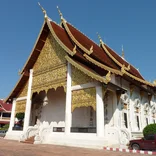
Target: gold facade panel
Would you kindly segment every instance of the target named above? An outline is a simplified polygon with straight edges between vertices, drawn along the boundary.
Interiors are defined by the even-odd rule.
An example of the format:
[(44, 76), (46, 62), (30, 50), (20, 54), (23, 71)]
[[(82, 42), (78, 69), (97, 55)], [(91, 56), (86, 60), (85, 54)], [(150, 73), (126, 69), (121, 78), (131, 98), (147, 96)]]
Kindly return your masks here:
[(66, 78), (67, 68), (65, 56), (66, 54), (63, 49), (59, 46), (57, 42), (56, 42), (51, 34), (49, 34), (47, 38), (44, 46), (41, 51), (39, 56), (33, 68), (34, 72), (33, 71), (33, 75), (32, 92), (38, 92), (42, 90), (49, 91), (47, 90), (51, 88), (58, 89), (56, 88), (63, 86), (65, 89), (66, 83)]
[(72, 67), (72, 86), (84, 84), (95, 81), (95, 80), (90, 77), (79, 70), (73, 66)]
[(23, 101), (17, 101), (16, 104), (16, 108), (15, 112), (17, 113), (21, 113), (25, 112), (26, 104), (26, 100), (21, 100)]
[(96, 110), (96, 89), (94, 88), (88, 88), (86, 89), (73, 91), (72, 94), (72, 110), (73, 112), (75, 108), (84, 107), (89, 107), (89, 106), (93, 107), (94, 110)]
[(62, 86), (65, 87), (66, 83), (66, 74), (67, 70), (66, 66), (63, 66), (54, 70), (51, 70), (47, 72), (39, 74), (34, 76), (33, 79), (32, 91), (34, 92), (38, 92), (42, 90), (45, 90), (46, 91), (51, 88), (57, 89), (57, 88)]
[(34, 74), (35, 74), (41, 71), (54, 67), (56, 67), (58, 65), (67, 63), (66, 62), (65, 55), (66, 53), (64, 51), (58, 44), (54, 39), (50, 33), (47, 38), (43, 48), (42, 49), (38, 58), (33, 68)]
[(27, 96), (28, 86), (28, 81), (27, 81), (23, 88), (20, 92), (18, 96), (17, 97), (17, 98), (22, 97), (23, 97)]

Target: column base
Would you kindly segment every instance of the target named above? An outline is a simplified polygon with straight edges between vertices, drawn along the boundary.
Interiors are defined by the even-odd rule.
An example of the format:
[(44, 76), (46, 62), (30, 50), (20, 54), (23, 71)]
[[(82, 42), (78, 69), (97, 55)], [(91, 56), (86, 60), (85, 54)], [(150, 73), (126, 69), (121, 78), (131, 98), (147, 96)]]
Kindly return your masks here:
[(6, 133), (6, 137), (5, 135), (4, 139), (15, 140), (20, 141), (20, 136), (22, 135), (23, 131), (9, 131)]

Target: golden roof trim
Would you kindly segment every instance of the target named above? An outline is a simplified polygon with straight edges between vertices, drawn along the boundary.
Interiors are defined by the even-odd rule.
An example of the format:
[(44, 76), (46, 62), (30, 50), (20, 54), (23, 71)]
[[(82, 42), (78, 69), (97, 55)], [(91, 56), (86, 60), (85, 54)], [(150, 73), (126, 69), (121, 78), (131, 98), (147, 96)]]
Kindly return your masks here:
[[(122, 68), (123, 65), (114, 57), (112, 56), (105, 46), (105, 45), (102, 41), (101, 43), (102, 47), (110, 58), (118, 65)], [(128, 67), (126, 67), (124, 66), (125, 71), (126, 70), (130, 70), (130, 65), (129, 63)]]
[(109, 81), (110, 83), (111, 78), (110, 75), (110, 71), (109, 74), (106, 75), (106, 78), (100, 76), (86, 69), (77, 63), (68, 56), (65, 56), (66, 60), (70, 63), (75, 67), (81, 71), (85, 74), (86, 74), (90, 77), (97, 80), (97, 81), (104, 82), (106, 85)]
[(156, 86), (156, 85), (149, 82), (145, 80), (143, 80), (131, 74), (126, 71), (125, 70), (124, 64), (121, 69), (121, 71), (124, 75), (125, 74), (130, 77), (140, 82), (153, 87)]
[(65, 20), (63, 19), (65, 18), (62, 18), (62, 22), (68, 34), (75, 44), (81, 49), (89, 55), (93, 52), (93, 44), (88, 51), (88, 49), (87, 49), (78, 41), (77, 40), (73, 35), (69, 29), (67, 25)]
[(121, 71), (111, 68), (97, 61), (86, 54), (82, 55), (89, 61), (101, 68), (107, 70), (108, 71), (112, 71), (110, 72), (118, 75), (121, 75), (122, 77), (123, 73)]
[(47, 24), (50, 30), (50, 31), (57, 42), (66, 52), (72, 56), (75, 55), (76, 51), (76, 49), (72, 51), (66, 46), (64, 44), (57, 36), (55, 32), (52, 27), (52, 26), (49, 21), (50, 20), (47, 20)]

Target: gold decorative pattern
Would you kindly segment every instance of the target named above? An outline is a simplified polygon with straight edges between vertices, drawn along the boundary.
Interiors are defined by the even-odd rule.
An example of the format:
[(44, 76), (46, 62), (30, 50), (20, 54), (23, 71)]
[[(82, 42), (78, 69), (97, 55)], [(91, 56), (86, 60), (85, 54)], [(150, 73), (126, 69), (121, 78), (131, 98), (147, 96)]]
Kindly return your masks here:
[(40, 74), (34, 76), (33, 79), (33, 83), (32, 88), (33, 92), (38, 92), (42, 90), (45, 90), (46, 91), (51, 88), (57, 89), (57, 88), (62, 86), (65, 87), (66, 83), (66, 76), (67, 68), (68, 67), (64, 66), (60, 68), (58, 68), (55, 70), (50, 71)]
[(98, 81), (103, 82), (106, 84), (109, 82), (110, 82), (111, 79), (110, 79), (109, 75), (105, 78), (101, 76), (86, 69), (77, 63), (68, 56), (65, 56), (65, 57), (69, 63), (70, 63), (75, 67), (78, 69), (92, 78)]
[(15, 112), (17, 113), (21, 113), (25, 112), (26, 104), (26, 100), (21, 100), (23, 101), (17, 101), (16, 104), (16, 108)]
[(38, 57), (37, 61), (35, 63), (33, 68), (33, 72), (34, 74), (40, 71), (47, 69), (49, 69), (56, 66), (61, 64), (65, 64), (66, 63), (65, 54), (66, 54), (65, 52), (58, 44), (55, 40), (53, 36), (49, 33), (49, 34), (41, 51), (39, 56)]
[(77, 52), (75, 50), (74, 52), (72, 51), (66, 46), (64, 44), (57, 36), (55, 33), (55, 32), (52, 27), (49, 21), (50, 20), (47, 20), (47, 24), (50, 30), (50, 31), (57, 42), (66, 52), (72, 56)]
[(124, 64), (121, 69), (121, 71), (124, 75), (125, 74), (130, 77), (144, 84), (154, 87), (155, 85), (147, 81), (141, 79), (131, 74), (126, 71), (125, 72)]
[(109, 67), (97, 61), (86, 54), (82, 55), (89, 61), (98, 66), (98, 67), (102, 67), (100, 68), (104, 69), (108, 71), (112, 71), (110, 72), (117, 74), (118, 75), (122, 75), (124, 74), (120, 71)]
[(63, 86), (65, 89), (66, 83), (66, 75), (67, 69), (65, 55), (66, 54), (64, 50), (60, 47), (51, 34), (49, 34), (47, 38), (44, 46), (41, 51), (39, 56), (33, 68), (34, 72), (33, 71), (33, 76), (32, 91), (34, 92), (38, 92), (43, 90), (48, 91), (48, 89), (52, 88), (57, 89), (57, 88)]
[[(121, 67), (124, 66), (117, 60), (116, 59), (116, 58), (112, 56), (105, 46), (105, 45), (102, 41), (101, 43), (102, 47), (110, 58), (117, 64)], [(130, 70), (130, 65), (127, 66), (129, 67), (124, 67), (125, 70)]]
[(65, 20), (63, 19), (65, 18), (62, 18), (62, 22), (68, 34), (75, 44), (81, 49), (89, 55), (93, 52), (93, 46), (91, 46), (91, 48), (89, 50), (87, 49), (78, 41), (76, 39), (71, 32), (67, 25)]
[(72, 67), (72, 86), (84, 84), (95, 81), (95, 80), (90, 77), (79, 70), (73, 66)]
[(75, 108), (85, 107), (89, 107), (89, 106), (93, 107), (94, 110), (96, 110), (96, 91), (95, 87), (93, 88), (89, 88), (81, 90), (77, 90), (72, 92), (72, 110), (73, 112)]
[(19, 93), (19, 96), (18, 94), (17, 98), (22, 97), (23, 97), (27, 96), (28, 86), (28, 81), (27, 81), (24, 86)]

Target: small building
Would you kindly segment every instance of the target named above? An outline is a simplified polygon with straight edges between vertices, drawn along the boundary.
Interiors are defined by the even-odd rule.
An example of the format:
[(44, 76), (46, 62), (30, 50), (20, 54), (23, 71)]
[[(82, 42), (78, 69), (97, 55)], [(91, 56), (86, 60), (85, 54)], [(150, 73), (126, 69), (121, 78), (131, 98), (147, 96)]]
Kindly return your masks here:
[[(34, 143), (66, 145), (88, 147), (101, 147), (114, 144), (121, 144), (125, 145), (131, 138), (141, 137), (143, 128), (148, 124), (156, 122), (156, 96), (155, 91), (156, 87), (156, 83), (152, 83), (145, 80), (139, 71), (122, 57), (120, 56), (106, 44), (102, 40), (99, 35), (100, 45), (95, 43), (64, 19), (60, 10), (61, 24), (57, 24), (48, 17), (45, 10), (42, 8), (45, 15), (45, 20), (33, 49), (21, 72), (21, 76), (15, 87), (6, 100), (13, 103), (10, 126), (6, 136), (7, 139), (25, 140), (35, 135)], [(15, 114), (25, 112), (23, 130), (19, 131), (13, 130), (15, 119)]]
[(3, 126), (10, 123), (10, 119), (11, 115), (12, 104), (6, 103), (5, 104), (4, 100), (0, 100), (0, 127), (4, 127)]

